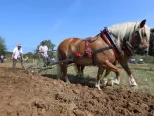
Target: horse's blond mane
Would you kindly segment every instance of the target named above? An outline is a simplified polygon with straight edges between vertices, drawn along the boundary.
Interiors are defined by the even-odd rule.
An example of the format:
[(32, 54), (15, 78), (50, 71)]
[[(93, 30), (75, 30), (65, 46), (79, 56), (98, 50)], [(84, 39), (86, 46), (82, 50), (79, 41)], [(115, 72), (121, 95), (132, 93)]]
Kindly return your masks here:
[[(140, 24), (140, 22), (124, 22), (126, 23), (121, 23), (114, 25), (113, 25), (110, 27), (108, 27), (108, 30), (112, 33), (118, 37), (116, 39), (120, 42), (121, 40), (122, 42), (124, 38), (130, 39), (129, 40), (130, 42), (131, 38), (131, 37), (133, 33), (133, 32), (137, 30)], [(145, 32), (147, 36), (148, 41), (150, 37), (150, 29), (145, 23), (144, 29), (145, 27)], [(141, 38), (142, 39), (143, 39), (141, 33), (141, 31), (139, 30)]]

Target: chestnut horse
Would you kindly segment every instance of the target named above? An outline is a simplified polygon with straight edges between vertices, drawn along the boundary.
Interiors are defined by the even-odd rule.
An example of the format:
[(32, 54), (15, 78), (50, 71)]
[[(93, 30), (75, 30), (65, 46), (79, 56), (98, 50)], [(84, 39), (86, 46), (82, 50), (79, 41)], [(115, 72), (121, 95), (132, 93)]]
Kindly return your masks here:
[[(99, 67), (97, 78), (97, 82), (96, 86), (100, 89), (100, 80), (105, 69), (112, 71), (116, 73), (116, 77), (113, 82), (119, 83), (120, 82), (119, 77), (119, 72), (120, 72), (119, 68), (115, 66), (115, 63), (118, 59), (118, 61), (124, 69), (128, 75), (129, 77), (130, 85), (134, 86), (138, 86), (128, 66), (128, 61), (130, 57), (131, 56), (127, 54), (128, 52), (123, 50), (122, 54), (119, 54), (118, 58), (117, 56), (114, 49), (108, 49), (101, 51), (104, 48), (109, 48), (109, 44), (105, 41), (105, 36), (100, 33), (95, 36), (91, 39), (96, 40), (92, 42), (89, 42), (89, 47), (92, 53), (93, 58), (86, 57), (76, 58), (76, 53), (78, 53), (82, 56), (84, 56), (86, 48), (85, 42), (83, 39), (77, 38), (69, 38), (62, 41), (58, 47), (57, 52), (57, 61), (69, 61), (58, 64), (57, 69), (57, 73), (58, 79), (61, 75), (66, 82), (70, 82), (67, 76), (67, 70), (68, 64), (73, 63), (74, 63), (80, 66), (87, 66), (94, 65), (98, 67)], [(131, 46), (134, 50), (137, 45), (140, 49), (147, 49), (149, 41), (150, 33), (150, 28), (145, 24), (147, 20), (144, 20), (140, 22), (131, 22), (123, 23), (115, 25), (108, 27), (109, 32), (116, 37), (115, 39), (119, 45), (119, 49), (122, 50), (122, 49), (126, 43), (127, 42), (129, 42)]]

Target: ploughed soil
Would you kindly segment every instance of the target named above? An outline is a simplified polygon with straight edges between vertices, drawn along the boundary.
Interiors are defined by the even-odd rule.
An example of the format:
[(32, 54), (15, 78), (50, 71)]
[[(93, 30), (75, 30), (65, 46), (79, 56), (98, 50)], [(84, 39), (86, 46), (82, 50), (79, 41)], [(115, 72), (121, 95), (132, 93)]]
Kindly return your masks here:
[(90, 87), (79, 84), (74, 84), (66, 83), (60, 80), (55, 79), (32, 74), (30, 74), (22, 69), (18, 69), (14, 70), (9, 68), (4, 67), (0, 67), (0, 116), (124, 116), (154, 116), (154, 96), (144, 93), (137, 92), (133, 92), (129, 90), (123, 88), (119, 89), (108, 88), (104, 88), (100, 91), (95, 88)]

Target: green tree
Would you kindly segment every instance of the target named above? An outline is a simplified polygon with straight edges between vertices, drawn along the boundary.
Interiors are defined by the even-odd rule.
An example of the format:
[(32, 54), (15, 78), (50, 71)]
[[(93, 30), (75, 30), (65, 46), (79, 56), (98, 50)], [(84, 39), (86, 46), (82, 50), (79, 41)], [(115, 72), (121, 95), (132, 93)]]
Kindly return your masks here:
[(30, 58), (34, 57), (33, 56), (33, 53), (31, 52), (26, 53), (28, 54), (24, 54)]
[(6, 50), (7, 50), (5, 42), (5, 39), (1, 37), (0, 38), (0, 53), (5, 54)]
[(28, 56), (28, 58), (37, 59), (38, 57), (39, 56), (35, 53), (29, 52), (23, 56)]
[[(56, 54), (55, 53), (53, 50), (55, 46), (56, 45), (52, 43), (51, 40), (43, 40), (46, 44), (47, 45), (50, 52), (49, 56), (50, 54), (50, 57), (55, 57)], [(38, 46), (37, 45), (36, 54), (38, 50), (40, 45), (42, 44), (42, 40)]]

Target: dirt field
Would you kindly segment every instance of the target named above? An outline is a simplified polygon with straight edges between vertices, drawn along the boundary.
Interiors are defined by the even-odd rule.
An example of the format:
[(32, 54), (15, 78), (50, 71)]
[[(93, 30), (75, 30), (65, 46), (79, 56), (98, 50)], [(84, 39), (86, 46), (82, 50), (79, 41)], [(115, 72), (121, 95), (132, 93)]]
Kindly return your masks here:
[(122, 88), (120, 89), (105, 88), (101, 91), (99, 91), (95, 88), (92, 88), (87, 86), (83, 86), (79, 84), (72, 84), (64, 83), (63, 81), (41, 76), (35, 75), (30, 74), (21, 69), (13, 70), (7, 67), (0, 67), (0, 116), (119, 116), (123, 115), (128, 116), (154, 116), (154, 97), (148, 94), (136, 92), (132, 92)]

